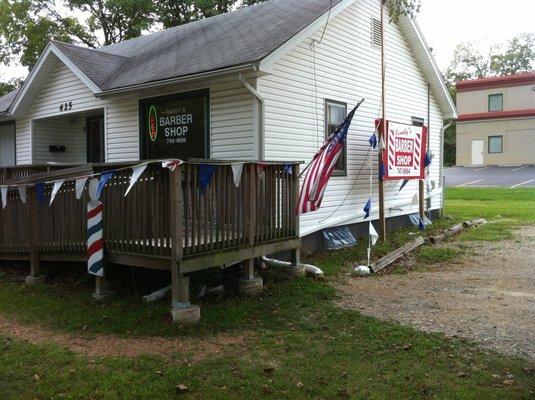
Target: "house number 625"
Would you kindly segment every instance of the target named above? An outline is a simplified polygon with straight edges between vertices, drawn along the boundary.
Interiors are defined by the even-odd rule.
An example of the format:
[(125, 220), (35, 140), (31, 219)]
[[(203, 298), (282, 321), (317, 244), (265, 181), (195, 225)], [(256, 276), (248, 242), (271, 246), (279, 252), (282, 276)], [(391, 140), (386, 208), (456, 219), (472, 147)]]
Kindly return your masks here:
[(70, 101), (64, 103), (59, 106), (59, 110), (63, 112), (64, 111), (70, 111), (72, 108), (72, 101)]

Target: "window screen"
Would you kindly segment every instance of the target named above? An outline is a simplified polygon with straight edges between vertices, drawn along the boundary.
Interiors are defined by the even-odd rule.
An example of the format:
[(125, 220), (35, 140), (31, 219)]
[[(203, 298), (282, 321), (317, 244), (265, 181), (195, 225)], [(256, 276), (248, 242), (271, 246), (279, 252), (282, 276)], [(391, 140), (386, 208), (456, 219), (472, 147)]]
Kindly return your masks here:
[[(347, 114), (347, 104), (345, 103), (328, 100), (326, 100), (325, 105), (325, 139), (329, 138), (336, 130), (338, 127), (344, 120)], [(344, 149), (340, 155), (334, 170), (335, 174), (345, 174), (346, 170), (346, 151), (347, 143)]]
[(488, 106), (488, 110), (489, 112), (502, 111), (503, 109), (503, 94), (491, 94), (490, 96), (489, 94)]
[(499, 135), (501, 136), (489, 136), (488, 143), (488, 152), (489, 154), (498, 153), (502, 153), (503, 151), (503, 136)]

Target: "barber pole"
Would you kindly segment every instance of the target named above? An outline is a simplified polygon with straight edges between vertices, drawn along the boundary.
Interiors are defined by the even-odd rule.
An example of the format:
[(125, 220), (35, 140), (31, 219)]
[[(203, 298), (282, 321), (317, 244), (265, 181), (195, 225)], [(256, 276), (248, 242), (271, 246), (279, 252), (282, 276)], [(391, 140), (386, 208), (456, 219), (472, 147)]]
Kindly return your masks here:
[(99, 180), (96, 178), (90, 181), (89, 188), (89, 192), (91, 199), (87, 206), (87, 234), (88, 264), (88, 273), (102, 277), (104, 276), (104, 248), (102, 215), (103, 209), (103, 203), (98, 200), (97, 191)]

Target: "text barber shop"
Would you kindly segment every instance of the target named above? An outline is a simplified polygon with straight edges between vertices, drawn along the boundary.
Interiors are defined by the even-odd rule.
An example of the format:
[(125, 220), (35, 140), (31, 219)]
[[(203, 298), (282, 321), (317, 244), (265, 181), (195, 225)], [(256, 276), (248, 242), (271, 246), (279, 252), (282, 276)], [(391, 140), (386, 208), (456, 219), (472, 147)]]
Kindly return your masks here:
[(204, 90), (153, 98), (145, 99), (140, 101), (140, 128), (142, 151), (143, 159), (179, 158), (185, 160), (192, 158), (208, 158), (209, 128), (209, 90)]

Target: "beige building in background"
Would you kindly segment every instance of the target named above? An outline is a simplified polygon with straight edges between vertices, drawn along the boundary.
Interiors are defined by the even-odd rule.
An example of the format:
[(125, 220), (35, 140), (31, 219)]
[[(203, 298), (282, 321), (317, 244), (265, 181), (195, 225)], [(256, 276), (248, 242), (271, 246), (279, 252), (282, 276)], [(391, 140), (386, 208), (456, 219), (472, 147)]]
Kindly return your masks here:
[(480, 79), (457, 82), (457, 106), (459, 113), (457, 124), (456, 149), (456, 165), (461, 166), (498, 165), (516, 165), (535, 164), (535, 72), (501, 77)]

